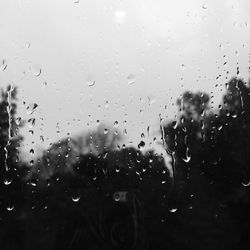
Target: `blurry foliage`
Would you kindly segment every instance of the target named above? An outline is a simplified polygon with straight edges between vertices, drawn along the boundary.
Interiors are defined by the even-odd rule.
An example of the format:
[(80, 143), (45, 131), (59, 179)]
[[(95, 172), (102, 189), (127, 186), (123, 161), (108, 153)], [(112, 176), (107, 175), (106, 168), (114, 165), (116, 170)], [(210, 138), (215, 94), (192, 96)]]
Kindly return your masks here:
[[(227, 238), (234, 237), (229, 245), (225, 244), (223, 248), (228, 249), (246, 249), (250, 247), (249, 237), (250, 229), (248, 221), (250, 219), (247, 210), (250, 210), (250, 163), (249, 165), (250, 142), (249, 138), (250, 132), (250, 86), (241, 79), (237, 78), (233, 78), (226, 85), (226, 92), (223, 98), (223, 101), (218, 112), (209, 109), (209, 95), (198, 93), (185, 92), (182, 97), (177, 102), (180, 113), (179, 117), (176, 121), (168, 123), (164, 128), (168, 150), (174, 154), (175, 158), (174, 191), (172, 195), (172, 201), (179, 209), (183, 216), (182, 221), (188, 220), (192, 220), (193, 230), (200, 230), (200, 234), (207, 235), (206, 238), (213, 249), (221, 249), (218, 244), (223, 237)], [(192, 225), (183, 227), (185, 237), (192, 237), (189, 232)], [(219, 232), (214, 236), (209, 236), (213, 227), (217, 227)], [(191, 215), (185, 215), (185, 212), (191, 203), (192, 209)], [(202, 231), (201, 229), (203, 224), (213, 224)], [(220, 224), (214, 220), (214, 216), (220, 216)], [(237, 232), (233, 228), (237, 228)], [(212, 240), (213, 237), (216, 241)]]
[(13, 87), (9, 85), (5, 90), (1, 89), (0, 104), (0, 167), (0, 196), (1, 196), (0, 200), (1, 214), (6, 213), (6, 209), (10, 206), (19, 206), (17, 199), (20, 201), (21, 198), (16, 190), (20, 188), (20, 175), (22, 174), (21, 170), (19, 166), (19, 149), (22, 138), (19, 133), (19, 129), (23, 124), (16, 124), (16, 112), (17, 90)]
[(16, 113), (17, 89), (9, 85), (5, 90), (1, 88), (0, 101), (0, 245), (1, 249), (16, 249), (17, 245), (22, 248), (22, 235), (20, 227), (21, 224), (18, 221), (22, 213), (25, 201), (25, 188), (22, 179), (24, 175), (24, 167), (19, 160), (19, 149), (23, 138), (19, 133), (19, 129), (23, 123), (16, 120)]
[[(20, 232), (12, 235), (17, 241), (23, 242), (18, 235), (24, 236), (28, 243), (23, 243), (22, 249), (79, 249), (83, 246), (87, 249), (200, 249), (205, 245), (209, 249), (249, 249), (250, 228), (248, 212), (250, 208), (250, 139), (250, 86), (241, 79), (233, 78), (226, 85), (226, 90), (219, 110), (211, 110), (210, 105), (210, 97), (207, 93), (185, 91), (176, 103), (179, 111), (177, 120), (168, 122), (162, 129), (167, 153), (172, 156), (173, 178), (165, 165), (164, 158), (152, 151), (140, 150), (131, 147), (121, 146), (121, 133), (113, 127), (102, 123), (95, 129), (70, 138), (65, 138), (55, 143), (38, 158), (34, 165), (22, 167), (18, 160), (18, 146), (22, 140), (17, 130), (23, 125), (16, 122), (16, 89), (10, 86), (1, 94), (0, 111), (0, 141), (1, 185), (0, 198), (3, 220), (11, 220), (6, 213), (9, 202), (14, 201), (13, 223), (19, 228), (20, 224), (25, 225)], [(3, 239), (11, 230), (5, 225), (1, 229), (0, 245), (9, 250), (18, 248), (11, 241)], [(118, 191), (128, 192), (128, 201), (124, 204), (114, 200), (114, 193)], [(6, 173), (5, 169), (6, 163), (11, 174), (11, 182), (8, 186), (4, 184)], [(27, 169), (26, 177), (22, 179), (23, 175), (22, 169)]]

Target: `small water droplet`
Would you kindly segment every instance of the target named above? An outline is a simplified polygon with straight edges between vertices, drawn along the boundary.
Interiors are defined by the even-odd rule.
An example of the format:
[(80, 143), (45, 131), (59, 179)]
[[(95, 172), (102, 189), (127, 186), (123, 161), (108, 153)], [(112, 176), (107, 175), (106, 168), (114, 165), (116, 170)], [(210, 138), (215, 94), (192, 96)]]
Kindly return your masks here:
[(72, 199), (73, 202), (78, 202), (80, 200), (80, 196), (79, 195), (77, 196), (73, 196)]
[(37, 185), (37, 183), (35, 181), (31, 181), (30, 184), (31, 186), (36, 187)]
[(73, 1), (75, 4), (80, 2), (80, 0), (75, 0)]
[(120, 200), (120, 196), (118, 192), (116, 192), (113, 196), (113, 200), (117, 202), (121, 201)]
[(21, 121), (21, 117), (17, 117), (19, 118), (16, 118), (16, 124), (19, 125), (20, 125)]
[(31, 118), (29, 119), (28, 120), (28, 124), (29, 128), (33, 128), (35, 125), (35, 118)]
[(118, 125), (118, 121), (115, 121), (114, 123), (114, 127), (117, 128), (118, 128), (119, 124)]
[(172, 213), (175, 213), (177, 210), (177, 208), (172, 208), (168, 210)]
[(35, 77), (36, 76), (37, 77), (41, 75), (42, 71), (40, 67), (38, 65), (34, 65), (32, 68), (32, 71)]
[(1, 60), (0, 68), (3, 72), (7, 67), (7, 62), (4, 58), (3, 60)]
[(132, 74), (128, 76), (127, 79), (128, 84), (130, 85), (135, 83), (136, 77), (134, 74)]
[(207, 4), (205, 3), (203, 3), (202, 7), (203, 9), (207, 9)]
[(6, 211), (13, 211), (14, 209), (14, 205), (10, 205), (9, 206), (8, 205), (6, 209), (8, 210)]
[(90, 88), (91, 87), (95, 85), (95, 80), (91, 77), (89, 76), (87, 79), (87, 84)]
[(138, 148), (141, 150), (143, 150), (145, 146), (145, 142), (143, 141), (142, 141), (138, 144)]
[(108, 132), (108, 128), (107, 130), (105, 127), (104, 132), (105, 135), (108, 134), (109, 130)]
[(183, 158), (183, 161), (187, 163), (190, 162), (191, 158), (189, 150), (189, 149), (187, 146), (186, 152), (186, 156), (187, 157)]
[(250, 186), (250, 180), (247, 182), (242, 182), (242, 184), (245, 188), (246, 187)]
[(31, 103), (26, 109), (26, 110), (28, 114), (29, 115), (33, 114), (37, 109), (38, 105), (35, 103)]
[(13, 180), (8, 178), (7, 177), (4, 181), (5, 186), (6, 185), (10, 185), (11, 184)]
[(48, 84), (45, 80), (43, 83), (43, 88), (45, 88), (49, 85)]

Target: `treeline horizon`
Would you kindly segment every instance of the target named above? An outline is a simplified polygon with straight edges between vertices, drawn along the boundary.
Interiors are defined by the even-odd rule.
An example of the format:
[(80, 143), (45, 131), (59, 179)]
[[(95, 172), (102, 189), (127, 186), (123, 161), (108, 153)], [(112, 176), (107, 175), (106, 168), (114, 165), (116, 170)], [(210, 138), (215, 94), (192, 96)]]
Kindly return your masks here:
[[(84, 246), (89, 249), (250, 249), (250, 217), (248, 213), (250, 205), (250, 85), (240, 78), (234, 77), (226, 83), (226, 91), (217, 110), (211, 109), (210, 102), (211, 98), (207, 93), (199, 91), (195, 92), (186, 91), (175, 101), (179, 111), (176, 119), (159, 124), (163, 148), (171, 160), (172, 171), (167, 168), (163, 155), (153, 148), (146, 151), (143, 136), (137, 147), (118, 146), (122, 136), (118, 129), (102, 124), (97, 129), (78, 136), (61, 139), (44, 151), (40, 158), (27, 164), (19, 160), (18, 151), (23, 139), (19, 132), (21, 127), (26, 125), (16, 117), (17, 90), (10, 86), (1, 92), (0, 105), (0, 207), (2, 224), (0, 242), (7, 250), (18, 249), (16, 244), (11, 241), (6, 232), (10, 232), (23, 249), (79, 249)], [(113, 200), (114, 193), (125, 190), (129, 195), (126, 202), (130, 208), (125, 211), (119, 200)], [(125, 216), (129, 223), (113, 233), (113, 224)], [(8, 224), (9, 220), (16, 224), (15, 228)], [(35, 232), (45, 235), (41, 240)], [(33, 228), (31, 232), (26, 228)], [(64, 241), (58, 239), (63, 237)]]

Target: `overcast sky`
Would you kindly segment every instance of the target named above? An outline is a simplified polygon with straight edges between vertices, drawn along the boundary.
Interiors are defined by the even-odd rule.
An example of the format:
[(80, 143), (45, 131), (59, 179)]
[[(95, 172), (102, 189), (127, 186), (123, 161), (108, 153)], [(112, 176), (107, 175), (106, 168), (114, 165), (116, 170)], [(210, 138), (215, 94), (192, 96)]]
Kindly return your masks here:
[[(65, 136), (79, 133), (96, 125), (96, 120), (113, 123), (117, 120), (121, 131), (126, 128), (128, 134), (124, 139), (127, 144), (138, 145), (141, 133), (145, 133), (148, 126), (150, 127), (150, 141), (159, 129), (159, 113), (164, 118), (169, 119), (175, 117), (175, 99), (186, 89), (195, 91), (201, 90), (211, 94), (214, 108), (216, 108), (224, 90), (225, 79), (236, 75), (236, 68), (239, 66), (241, 76), (248, 80), (249, 74), (250, 34), (250, 0), (212, 0), (208, 1), (190, 0), (125, 0), (2, 0), (0, 6), (0, 87), (12, 84), (19, 87), (19, 107), (18, 114), (24, 121), (34, 117), (37, 121), (34, 127), (25, 126), (22, 132), (25, 136), (25, 148), (28, 152), (32, 146), (36, 151)], [(31, 114), (26, 110), (28, 105), (37, 103), (37, 110)], [(44, 142), (39, 141), (40, 135), (45, 138)], [(34, 134), (27, 133), (30, 129), (34, 129)]]

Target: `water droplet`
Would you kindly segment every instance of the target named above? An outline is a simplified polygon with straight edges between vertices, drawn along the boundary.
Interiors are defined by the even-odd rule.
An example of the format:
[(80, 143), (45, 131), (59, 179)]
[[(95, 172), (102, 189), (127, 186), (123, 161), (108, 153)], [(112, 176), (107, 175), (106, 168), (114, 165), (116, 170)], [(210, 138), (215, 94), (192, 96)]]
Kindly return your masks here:
[(149, 106), (152, 106), (156, 101), (155, 97), (153, 95), (149, 95), (151, 96), (148, 96), (148, 102)]
[(118, 192), (116, 192), (113, 196), (113, 200), (117, 202), (121, 201), (120, 200), (120, 196)]
[(5, 186), (6, 185), (10, 185), (11, 184), (13, 180), (11, 179), (6, 178), (4, 181)]
[(207, 4), (205, 3), (203, 3), (202, 7), (203, 9), (207, 9)]
[(40, 67), (38, 65), (34, 65), (32, 68), (32, 71), (35, 77), (36, 76), (37, 77), (41, 75), (42, 71)]
[(78, 202), (80, 200), (80, 196), (79, 195), (77, 196), (72, 197), (72, 201), (74, 202)]
[(242, 182), (242, 184), (245, 188), (246, 187), (250, 186), (250, 180), (247, 182)]
[(168, 210), (172, 213), (175, 213), (177, 210), (177, 208), (172, 208)]
[(28, 115), (29, 115), (33, 114), (36, 110), (38, 106), (36, 103), (32, 103), (26, 108)]
[(187, 146), (186, 153), (186, 158), (183, 158), (183, 161), (187, 163), (190, 162), (191, 158), (189, 150), (189, 149)]
[(30, 184), (31, 186), (36, 187), (37, 185), (37, 183), (35, 181), (31, 181)]
[(6, 208), (7, 210), (8, 211), (13, 211), (14, 209), (14, 205), (10, 205)]
[(105, 103), (105, 109), (108, 109), (109, 107), (109, 102), (107, 100)]
[(20, 125), (21, 121), (21, 117), (17, 117), (19, 118), (16, 118), (16, 124), (19, 125)]
[(105, 135), (108, 134), (109, 130), (108, 132), (108, 128), (107, 130), (105, 127), (104, 132)]
[(95, 85), (95, 80), (91, 77), (89, 76), (87, 79), (87, 83), (89, 87), (91, 87)]
[(143, 150), (145, 146), (145, 142), (143, 141), (142, 141), (138, 144), (138, 148), (141, 150)]
[(1, 62), (0, 67), (0, 68), (3, 72), (7, 67), (7, 62), (4, 58)]
[(75, 4), (80, 2), (80, 0), (74, 0), (74, 2)]
[(135, 83), (136, 77), (134, 74), (132, 74), (128, 76), (127, 79), (128, 84), (130, 85)]
[(34, 153), (34, 149), (30, 149), (30, 154), (33, 155)]
[(220, 125), (218, 128), (219, 132), (221, 129), (222, 131), (223, 125)]
[(118, 128), (119, 124), (118, 125), (118, 121), (115, 121), (114, 123), (114, 127), (117, 128)]
[(28, 120), (28, 124), (29, 128), (31, 128), (35, 126), (35, 118), (31, 118), (29, 119)]
[(40, 136), (40, 141), (43, 142), (44, 142), (44, 137), (42, 136)]
[(45, 81), (44, 80), (43, 85), (42, 83), (44, 90), (48, 85), (49, 84)]

